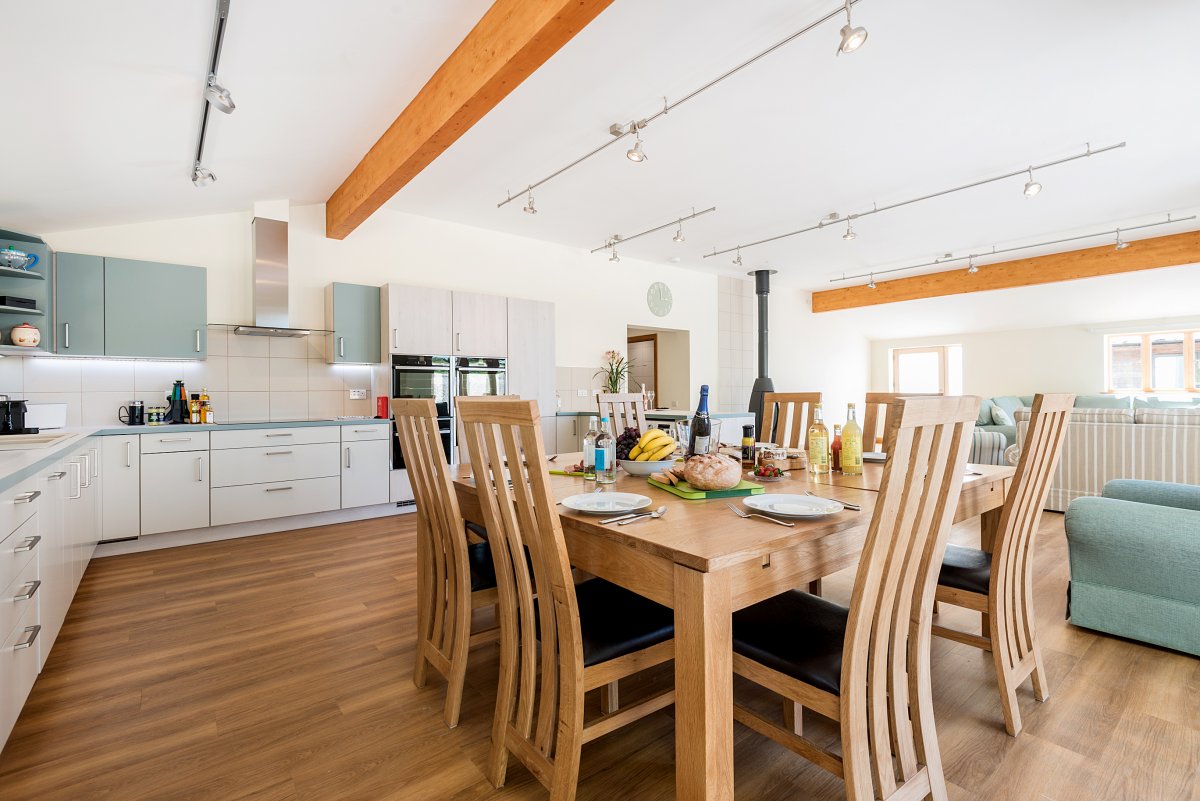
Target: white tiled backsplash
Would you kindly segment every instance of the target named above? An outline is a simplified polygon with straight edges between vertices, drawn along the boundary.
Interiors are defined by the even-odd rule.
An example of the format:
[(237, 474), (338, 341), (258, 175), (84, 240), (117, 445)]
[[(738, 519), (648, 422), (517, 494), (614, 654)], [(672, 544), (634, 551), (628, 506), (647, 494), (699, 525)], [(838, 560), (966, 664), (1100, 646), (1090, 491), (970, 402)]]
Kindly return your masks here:
[(718, 285), (718, 359), (719, 377), (718, 388), (718, 412), (744, 412), (748, 406), (757, 368), (756, 300), (753, 281), (729, 277), (720, 277)]
[[(225, 327), (208, 328), (208, 358), (203, 361), (141, 361), (106, 359), (77, 359), (54, 357), (13, 357), (0, 359), (0, 394), (35, 403), (67, 403), (67, 426), (117, 424), (119, 407), (135, 399), (149, 405), (163, 405), (174, 380), (182, 378), (190, 394), (207, 387), (218, 422), (328, 418), (344, 415), (374, 415), (376, 370), (371, 365), (331, 365), (324, 363), (324, 335), (295, 338), (275, 338), (232, 335)], [(366, 389), (365, 400), (349, 400), (349, 389)]]
[[(596, 395), (604, 386), (603, 377), (595, 375), (600, 367), (573, 367), (557, 366), (556, 371), (556, 390), (560, 403), (560, 410), (566, 412), (575, 412), (598, 411)], [(541, 414), (554, 414), (556, 410), (540, 410)]]

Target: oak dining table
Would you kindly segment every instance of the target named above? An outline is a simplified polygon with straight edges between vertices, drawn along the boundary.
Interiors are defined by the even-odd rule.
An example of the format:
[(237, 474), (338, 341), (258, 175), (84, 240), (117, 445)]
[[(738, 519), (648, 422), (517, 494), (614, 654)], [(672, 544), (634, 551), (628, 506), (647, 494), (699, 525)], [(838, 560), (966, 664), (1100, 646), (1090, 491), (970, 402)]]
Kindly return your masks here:
[[(793, 528), (762, 520), (738, 518), (725, 504), (740, 505), (742, 499), (685, 500), (619, 470), (617, 483), (603, 486), (579, 477), (554, 475), (551, 484), (556, 500), (591, 491), (637, 492), (652, 498), (652, 507), (667, 506), (664, 517), (623, 526), (600, 524), (603, 517), (578, 513), (559, 506), (563, 530), (572, 565), (674, 609), (676, 651), (675, 686), (676, 798), (680, 801), (733, 801), (733, 723), (732, 612), (855, 565), (864, 544), (882, 474), (882, 464), (866, 464), (862, 476), (812, 475), (806, 471), (791, 472), (783, 481), (763, 484), (767, 493), (804, 493), (807, 489), (820, 496), (859, 505), (860, 511), (846, 510), (820, 518), (796, 521)], [(970, 465), (954, 522), (981, 516), (981, 548), (990, 548), (1013, 467)], [(464, 519), (484, 524), (469, 465), (459, 465), (454, 481)], [(581, 454), (561, 454), (542, 469), (579, 462)]]

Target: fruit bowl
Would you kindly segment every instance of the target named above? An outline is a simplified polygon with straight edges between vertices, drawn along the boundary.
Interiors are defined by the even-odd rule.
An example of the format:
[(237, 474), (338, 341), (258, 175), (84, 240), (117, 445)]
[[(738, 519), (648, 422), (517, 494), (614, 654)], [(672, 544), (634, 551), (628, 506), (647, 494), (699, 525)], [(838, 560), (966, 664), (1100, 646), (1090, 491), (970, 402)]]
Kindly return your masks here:
[(674, 458), (665, 460), (653, 461), (618, 460), (618, 464), (629, 474), (635, 476), (648, 476), (654, 473), (669, 470), (675, 463)]

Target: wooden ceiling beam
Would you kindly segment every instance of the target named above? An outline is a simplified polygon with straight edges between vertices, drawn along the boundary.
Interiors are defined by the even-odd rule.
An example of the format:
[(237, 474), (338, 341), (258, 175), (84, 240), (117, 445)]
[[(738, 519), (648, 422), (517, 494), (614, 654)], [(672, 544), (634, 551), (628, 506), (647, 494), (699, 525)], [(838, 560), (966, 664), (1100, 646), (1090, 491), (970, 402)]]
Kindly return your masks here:
[(614, 0), (497, 0), (326, 202), (326, 234), (330, 238), (342, 240), (458, 139), (598, 15)]
[(864, 285), (814, 292), (812, 296), (812, 312), (825, 312), (952, 295), (1036, 285), (1190, 264), (1200, 262), (1200, 230), (1128, 242), (1129, 248), (1117, 250), (1110, 244), (1085, 249), (983, 265), (973, 275), (964, 268), (889, 280), (876, 280), (874, 289)]

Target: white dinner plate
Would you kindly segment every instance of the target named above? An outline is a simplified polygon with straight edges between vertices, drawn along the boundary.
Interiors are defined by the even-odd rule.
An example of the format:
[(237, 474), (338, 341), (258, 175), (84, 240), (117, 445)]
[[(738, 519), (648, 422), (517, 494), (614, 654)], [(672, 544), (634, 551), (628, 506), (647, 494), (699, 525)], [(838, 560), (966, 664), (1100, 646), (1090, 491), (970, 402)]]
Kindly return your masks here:
[(843, 511), (843, 505), (835, 501), (806, 495), (784, 494), (747, 495), (743, 500), (744, 505), (758, 512), (786, 518), (802, 518), (819, 517)]
[(651, 498), (639, 494), (615, 492), (592, 492), (569, 496), (561, 501), (562, 505), (571, 510), (584, 513), (604, 515), (635, 511), (650, 506)]

